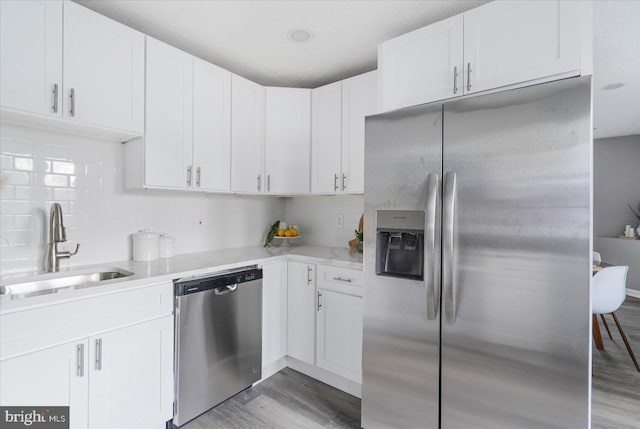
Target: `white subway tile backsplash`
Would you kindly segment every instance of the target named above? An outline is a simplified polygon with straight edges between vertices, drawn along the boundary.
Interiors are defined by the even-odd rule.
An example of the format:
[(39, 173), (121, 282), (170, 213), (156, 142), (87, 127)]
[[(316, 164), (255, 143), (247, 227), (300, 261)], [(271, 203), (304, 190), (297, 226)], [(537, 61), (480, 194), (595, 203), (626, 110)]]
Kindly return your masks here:
[(161, 191), (125, 191), (123, 185), (123, 145), (101, 140), (26, 128), (2, 123), (0, 137), (1, 174), (3, 181), (0, 190), (0, 274), (21, 271), (37, 271), (42, 269), (45, 255), (50, 206), (54, 202), (59, 202), (62, 207), (69, 245), (79, 242), (81, 246), (78, 255), (61, 263), (62, 267), (123, 260), (131, 257), (131, 233), (147, 228), (176, 237), (176, 254), (261, 244), (267, 228), (275, 219), (284, 218), (285, 199), (259, 196), (243, 196)]

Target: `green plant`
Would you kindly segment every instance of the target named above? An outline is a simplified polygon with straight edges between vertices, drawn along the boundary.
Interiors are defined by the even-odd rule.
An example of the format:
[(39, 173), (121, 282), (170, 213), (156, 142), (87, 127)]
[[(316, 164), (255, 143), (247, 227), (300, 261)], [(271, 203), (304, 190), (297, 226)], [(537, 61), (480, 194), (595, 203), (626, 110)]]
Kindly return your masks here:
[(280, 221), (278, 220), (277, 220), (270, 226), (265, 238), (264, 247), (269, 247), (272, 245), (272, 241), (276, 234), (279, 228)]
[(354, 230), (355, 236), (359, 241), (363, 241), (363, 232), (358, 230)]

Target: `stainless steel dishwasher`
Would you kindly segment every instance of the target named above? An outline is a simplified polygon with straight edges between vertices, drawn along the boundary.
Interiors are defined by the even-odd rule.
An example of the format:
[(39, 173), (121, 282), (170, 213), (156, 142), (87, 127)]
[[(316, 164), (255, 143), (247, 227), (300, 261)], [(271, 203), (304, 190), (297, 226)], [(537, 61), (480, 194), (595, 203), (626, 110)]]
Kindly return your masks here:
[(262, 320), (262, 270), (253, 266), (202, 276), (175, 280), (175, 399), (173, 425), (180, 426), (248, 387), (261, 378)]

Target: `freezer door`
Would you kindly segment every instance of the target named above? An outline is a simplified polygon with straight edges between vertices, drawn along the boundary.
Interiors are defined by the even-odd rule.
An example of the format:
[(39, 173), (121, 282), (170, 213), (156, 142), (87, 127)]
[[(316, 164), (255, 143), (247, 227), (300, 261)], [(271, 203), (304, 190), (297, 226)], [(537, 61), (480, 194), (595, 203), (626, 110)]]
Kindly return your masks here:
[[(439, 380), (439, 302), (440, 270), (439, 249), (440, 245), (438, 192), (441, 172), (442, 105), (415, 108), (367, 118), (366, 125), (365, 174), (364, 260), (365, 282), (364, 301), (365, 309), (363, 342), (362, 426), (367, 429), (380, 428), (438, 428)], [(391, 210), (421, 211), (417, 218), (424, 222), (424, 280), (386, 276), (376, 274), (376, 226), (378, 209), (383, 214)]]
[(591, 257), (589, 247), (591, 206), (590, 201), (591, 147), (590, 78), (578, 78), (446, 104), (444, 109), (443, 269), (443, 284), (441, 429), (587, 428), (589, 420), (590, 338), (589, 334)]

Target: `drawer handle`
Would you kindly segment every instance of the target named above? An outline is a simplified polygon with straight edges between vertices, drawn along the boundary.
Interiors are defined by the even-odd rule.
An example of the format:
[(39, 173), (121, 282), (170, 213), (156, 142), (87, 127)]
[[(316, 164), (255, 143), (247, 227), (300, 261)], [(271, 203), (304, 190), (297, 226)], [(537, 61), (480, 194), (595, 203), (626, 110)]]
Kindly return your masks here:
[(333, 277), (333, 280), (336, 281), (344, 282), (348, 283), (352, 283), (352, 280), (348, 278), (337, 277)]

